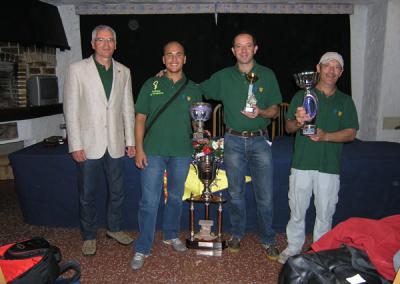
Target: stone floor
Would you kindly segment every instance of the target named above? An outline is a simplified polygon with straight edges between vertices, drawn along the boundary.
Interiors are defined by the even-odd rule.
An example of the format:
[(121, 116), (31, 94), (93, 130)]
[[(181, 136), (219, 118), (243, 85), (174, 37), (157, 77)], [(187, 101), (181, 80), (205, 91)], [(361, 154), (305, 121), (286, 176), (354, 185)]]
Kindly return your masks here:
[[(267, 259), (263, 250), (258, 242), (256, 234), (248, 234), (243, 240), (240, 252), (233, 254), (224, 249), (222, 256), (199, 256), (192, 250), (182, 254), (172, 251), (172, 248), (162, 244), (161, 232), (157, 233), (152, 255), (146, 259), (144, 266), (140, 271), (132, 271), (129, 266), (133, 253), (131, 246), (121, 246), (114, 241), (106, 238), (104, 228), (98, 231), (98, 247), (96, 255), (92, 257), (83, 257), (80, 250), (82, 242), (78, 228), (51, 228), (28, 225), (24, 223), (13, 181), (0, 181), (0, 245), (37, 236), (41, 236), (60, 248), (63, 256), (63, 260), (75, 260), (79, 262), (82, 268), (80, 283), (276, 283), (281, 267), (279, 263)], [(284, 234), (278, 234), (277, 243), (280, 250), (284, 248), (286, 243)], [(138, 233), (130, 230), (129, 234), (135, 238)], [(182, 232), (183, 238), (188, 232)]]

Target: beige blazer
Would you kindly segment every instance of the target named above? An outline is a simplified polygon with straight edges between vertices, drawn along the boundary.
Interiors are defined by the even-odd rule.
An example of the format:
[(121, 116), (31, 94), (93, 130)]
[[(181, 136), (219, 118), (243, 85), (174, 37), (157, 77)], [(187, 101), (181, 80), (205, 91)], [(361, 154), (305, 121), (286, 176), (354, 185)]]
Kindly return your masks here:
[(67, 130), (69, 152), (80, 150), (84, 150), (88, 159), (98, 159), (102, 157), (107, 149), (111, 157), (118, 158), (124, 155), (126, 146), (134, 146), (134, 109), (131, 80), (130, 70), (126, 67), (113, 59), (113, 78), (112, 87), (109, 100), (107, 100), (100, 76), (96, 67), (92, 56), (81, 61), (71, 64), (67, 72), (63, 90), (64, 100), (64, 112)]

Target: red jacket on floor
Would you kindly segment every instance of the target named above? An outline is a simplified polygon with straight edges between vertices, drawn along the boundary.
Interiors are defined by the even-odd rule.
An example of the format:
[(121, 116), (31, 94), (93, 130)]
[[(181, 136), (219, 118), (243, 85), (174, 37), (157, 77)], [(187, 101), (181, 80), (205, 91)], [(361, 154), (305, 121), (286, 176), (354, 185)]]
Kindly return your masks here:
[(343, 244), (355, 247), (366, 252), (371, 262), (382, 276), (389, 280), (393, 280), (395, 276), (393, 261), (393, 257), (396, 252), (400, 250), (400, 214), (376, 220), (364, 218), (352, 218), (340, 223), (314, 243), (312, 245), (312, 250), (317, 251), (339, 248)]

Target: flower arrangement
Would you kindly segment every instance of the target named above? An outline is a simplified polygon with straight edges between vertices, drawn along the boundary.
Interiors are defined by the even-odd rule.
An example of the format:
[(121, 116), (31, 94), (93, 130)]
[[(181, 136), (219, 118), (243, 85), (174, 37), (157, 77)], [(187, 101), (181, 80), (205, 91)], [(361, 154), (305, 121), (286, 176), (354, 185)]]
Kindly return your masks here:
[(224, 138), (214, 138), (210, 139), (206, 139), (203, 141), (193, 141), (192, 143), (194, 150), (193, 157), (193, 161), (195, 162), (199, 161), (201, 157), (208, 155), (213, 155), (215, 159), (216, 162), (221, 163), (222, 163), (223, 159), (224, 151)]

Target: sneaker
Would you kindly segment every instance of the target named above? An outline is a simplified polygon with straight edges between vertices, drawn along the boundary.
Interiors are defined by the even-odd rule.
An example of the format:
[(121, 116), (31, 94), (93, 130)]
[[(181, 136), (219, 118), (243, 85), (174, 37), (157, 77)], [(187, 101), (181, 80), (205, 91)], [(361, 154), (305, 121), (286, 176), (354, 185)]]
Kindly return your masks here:
[(96, 251), (96, 241), (95, 239), (93, 240), (85, 240), (83, 243), (82, 250), (82, 254), (85, 256), (91, 256), (95, 255)]
[(176, 239), (167, 240), (163, 240), (164, 244), (171, 245), (172, 245), (174, 250), (178, 252), (185, 252), (187, 249), (186, 245), (178, 238), (174, 238)]
[(239, 252), (240, 248), (240, 239), (235, 237), (233, 237), (229, 240), (228, 241), (228, 247), (230, 252), (235, 253)]
[(121, 231), (115, 232), (113, 232), (107, 231), (106, 236), (115, 240), (119, 243), (123, 245), (128, 245), (132, 243), (133, 241), (134, 240), (125, 233)]
[(141, 268), (143, 266), (145, 258), (149, 255), (146, 255), (138, 252), (136, 252), (131, 262), (131, 267), (133, 270), (137, 270)]
[(296, 255), (296, 253), (293, 253), (288, 250), (288, 248), (287, 248), (281, 252), (278, 257), (277, 261), (282, 264), (285, 264), (289, 257), (294, 256), (292, 255)]
[(279, 255), (279, 251), (275, 245), (273, 244), (269, 245), (265, 244), (262, 245), (266, 251), (266, 255), (268, 259), (273, 260), (277, 260)]

